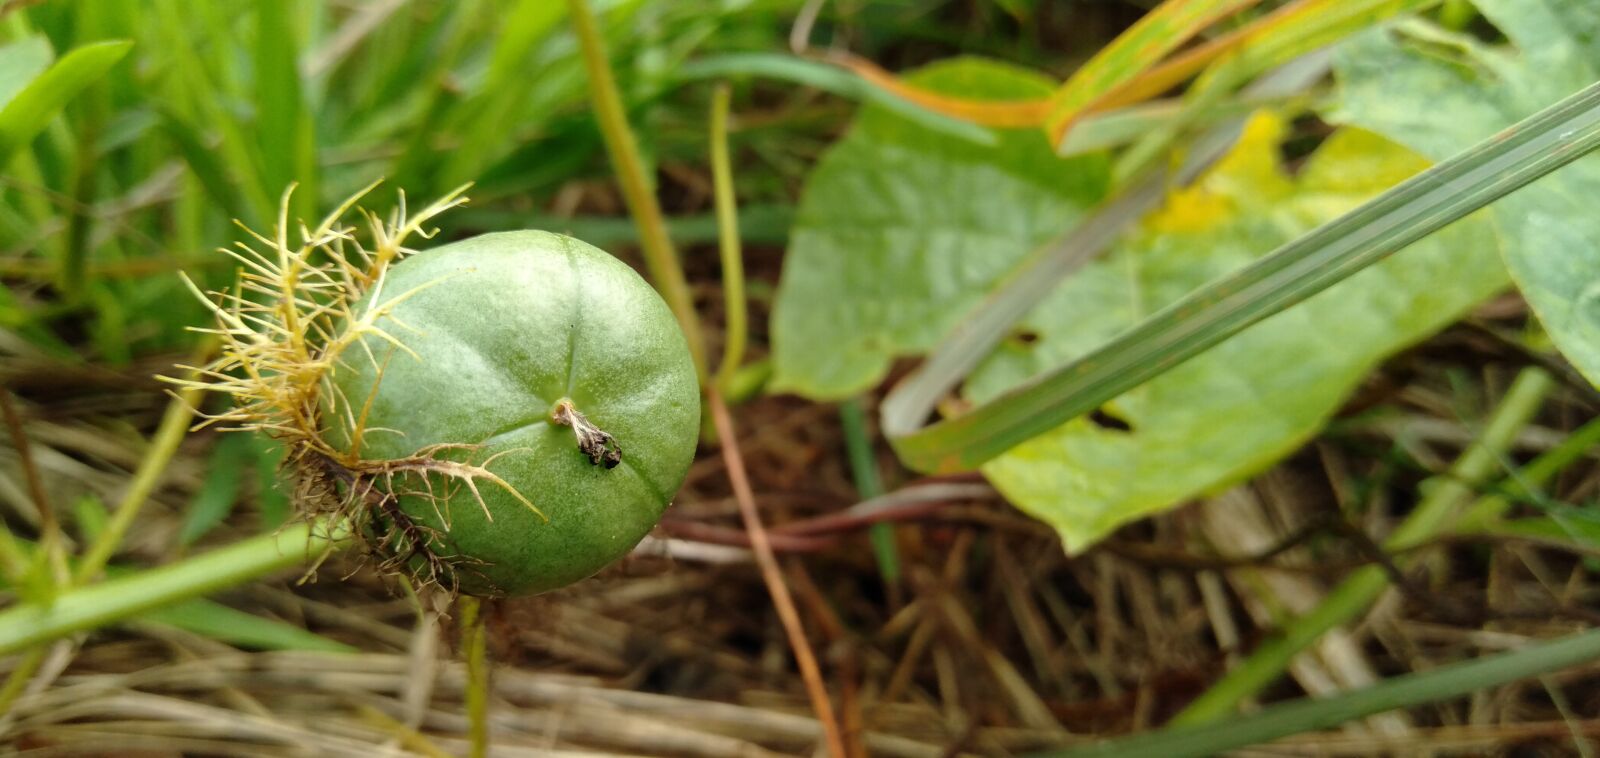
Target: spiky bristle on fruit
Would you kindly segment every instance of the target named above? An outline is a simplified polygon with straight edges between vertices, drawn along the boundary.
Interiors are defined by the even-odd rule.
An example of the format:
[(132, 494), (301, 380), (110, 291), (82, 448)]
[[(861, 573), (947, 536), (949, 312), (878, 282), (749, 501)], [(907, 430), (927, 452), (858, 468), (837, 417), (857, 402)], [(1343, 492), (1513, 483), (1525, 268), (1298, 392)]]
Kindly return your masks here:
[[(487, 468), (502, 453), (476, 464), (469, 460), (475, 444), (433, 445), (400, 459), (376, 460), (362, 458), (362, 440), (367, 433), (386, 431), (366, 426), (368, 407), (353, 407), (332, 382), (332, 370), (350, 360), (369, 360), (379, 378), (395, 350), (413, 355), (402, 338), (384, 327), (407, 328), (390, 314), (395, 306), (437, 282), (392, 295), (383, 292), (387, 268), (415, 251), (405, 245), (412, 238), (429, 239), (438, 231), (427, 226), (435, 217), (466, 202), (464, 185), (412, 215), (401, 191), (395, 210), (385, 219), (357, 204), (380, 184), (375, 181), (342, 203), (316, 226), (291, 225), (288, 212), (294, 186), (286, 188), (272, 233), (260, 234), (239, 223), (249, 239), (222, 250), (239, 264), (232, 287), (206, 293), (185, 274), (183, 280), (213, 315), (215, 326), (192, 328), (219, 340), (217, 356), (204, 366), (180, 366), (180, 377), (160, 377), (171, 384), (229, 395), (233, 401), (228, 411), (198, 414), (196, 429), (212, 425), (226, 431), (259, 432), (281, 441), (288, 450), (285, 465), (293, 468), (297, 509), (303, 517), (331, 515), (346, 522), (390, 568), (413, 566), (418, 562), (398, 556), (422, 553), (421, 569), (406, 569), (424, 582), (437, 583), (442, 569), (427, 545), (442, 538), (397, 515), (396, 498), (418, 494), (436, 504), (447, 501), (456, 485), (465, 485), (479, 506), (488, 509), (476, 487), (479, 479), (506, 490), (532, 512), (544, 516), (535, 505)], [(330, 443), (325, 432), (337, 426), (347, 446)], [(444, 452), (466, 450), (468, 461), (446, 460)], [(391, 347), (381, 356), (372, 349), (370, 337)], [(444, 482), (446, 493), (435, 492), (434, 479)], [(370, 305), (357, 313), (356, 306), (366, 298)], [(388, 530), (369, 528), (381, 521)], [(409, 478), (421, 484), (397, 484)]]

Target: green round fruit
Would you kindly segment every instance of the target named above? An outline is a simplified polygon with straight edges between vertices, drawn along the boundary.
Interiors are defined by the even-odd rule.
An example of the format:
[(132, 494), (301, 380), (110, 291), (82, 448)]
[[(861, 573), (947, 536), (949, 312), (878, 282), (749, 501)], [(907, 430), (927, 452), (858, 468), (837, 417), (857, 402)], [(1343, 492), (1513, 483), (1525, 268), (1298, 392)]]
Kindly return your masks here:
[[(505, 488), (480, 476), (474, 480), (481, 504), (461, 479), (427, 475), (437, 499), (423, 495), (419, 476), (396, 486), (401, 511), (436, 535), (428, 549), (452, 568), (461, 592), (489, 596), (530, 594), (555, 589), (592, 575), (631, 550), (657, 522), (686, 476), (698, 439), (700, 408), (696, 372), (679, 326), (658, 294), (631, 268), (595, 247), (556, 233), (524, 231), (483, 235), (416, 254), (394, 265), (354, 309), (358, 318), (378, 304), (376, 326), (404, 347), (372, 334), (345, 350), (332, 375), (341, 407), (353, 414), (366, 413), (360, 460), (404, 459), (439, 445), (470, 445), (474, 448), (436, 448), (439, 459), (480, 464), (543, 512), (536, 514)], [(325, 422), (328, 441), (349, 450), (349, 423)]]

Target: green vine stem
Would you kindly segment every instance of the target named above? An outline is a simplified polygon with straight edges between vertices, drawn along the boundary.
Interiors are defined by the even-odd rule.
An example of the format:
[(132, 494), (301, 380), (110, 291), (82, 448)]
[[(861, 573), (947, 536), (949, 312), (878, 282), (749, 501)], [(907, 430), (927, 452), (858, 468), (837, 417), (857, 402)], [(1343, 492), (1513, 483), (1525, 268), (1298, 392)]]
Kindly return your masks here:
[[(46, 529), (43, 548), (60, 563), (58, 572), (65, 581), (53, 588), (49, 601), (35, 607), (50, 613), (58, 608), (57, 594), (90, 582), (109, 561), (157, 484), (187, 432), (198, 391), (185, 389), (170, 401), (158, 429), (113, 517), (91, 545), (70, 576), (66, 572), (65, 557), (58, 552), (59, 541), (54, 528)], [(43, 660), (47, 651), (42, 646), (29, 651), (12, 670), (0, 690), (0, 714), (7, 712)], [(11, 421), (19, 450), (26, 450), (26, 442), (7, 394), (5, 405), (7, 420)], [(36, 498), (42, 498), (42, 487), (30, 472), (30, 484)], [(7, 530), (4, 542), (8, 554), (17, 550)], [(0, 619), (8, 618), (12, 611), (25, 610), (30, 606), (20, 606), (0, 614)], [(48, 506), (40, 499), (42, 513), (48, 514)], [(31, 463), (24, 457), (25, 466), (31, 470)], [(201, 350), (209, 353), (209, 341)], [(75, 630), (45, 638), (53, 639)], [(0, 636), (0, 648), (5, 644)]]
[(651, 278), (679, 322), (704, 386), (709, 375), (705, 345), (691, 295), (676, 252), (667, 233), (663, 214), (646, 174), (636, 139), (628, 123), (606, 50), (594, 14), (585, 0), (567, 0), (590, 82), (591, 96), (601, 132), (614, 166), (619, 185), (639, 233), (641, 249)]
[(23, 691), (48, 654), (50, 648), (44, 645), (40, 645), (26, 651), (18, 660), (3, 685), (0, 685), (0, 718), (9, 713), (14, 702)]
[[(80, 586), (92, 579), (102, 570), (119, 547), (138, 514), (161, 479), (188, 430), (200, 392), (194, 388), (184, 388), (170, 401), (149, 447), (136, 470), (130, 486), (107, 524), (81, 558), (73, 574), (73, 583)], [(210, 353), (210, 345), (202, 349)]]
[[(1427, 495), (1383, 544), (1386, 550), (1397, 551), (1412, 548), (1451, 528), (1476, 490), (1500, 470), (1503, 458), (1515, 437), (1537, 413), (1555, 381), (1541, 369), (1527, 367), (1517, 377), (1474, 444), (1464, 452), (1446, 475), (1432, 482)], [(1176, 716), (1173, 725), (1199, 724), (1231, 716), (1238, 704), (1277, 679), (1294, 657), (1331, 629), (1352, 620), (1373, 604), (1390, 584), (1383, 567), (1368, 566), (1354, 572), (1309, 613), (1289, 621), (1284, 628)], [(1406, 556), (1395, 559), (1402, 567), (1415, 556)]]
[(730, 87), (724, 83), (717, 86), (713, 92), (711, 115), (711, 160), (725, 302), (726, 324), (723, 352), (714, 383), (725, 397), (732, 393), (747, 341), (747, 305), (745, 297), (741, 244), (728, 141), (728, 127), (730, 103)]
[(322, 521), (290, 525), (275, 533), (258, 536), (186, 560), (65, 591), (50, 604), (24, 603), (0, 611), (0, 655), (14, 654), (31, 646), (126, 619), (146, 611), (227, 588), (313, 561), (347, 544), (348, 532), (343, 526)]

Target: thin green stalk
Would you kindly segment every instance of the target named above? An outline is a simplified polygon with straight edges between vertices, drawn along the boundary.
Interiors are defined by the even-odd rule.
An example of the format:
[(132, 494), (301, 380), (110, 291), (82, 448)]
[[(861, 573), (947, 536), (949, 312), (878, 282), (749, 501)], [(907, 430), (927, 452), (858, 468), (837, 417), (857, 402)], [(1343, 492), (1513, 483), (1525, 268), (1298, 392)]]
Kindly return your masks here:
[[(1398, 551), (1417, 546), (1447, 529), (1477, 489), (1500, 469), (1500, 461), (1517, 434), (1535, 416), (1554, 383), (1549, 374), (1537, 368), (1526, 368), (1518, 375), (1476, 442), (1466, 450), (1446, 475), (1431, 482), (1426, 496), (1384, 543), (1385, 550)], [(1238, 704), (1278, 678), (1295, 656), (1319, 639), (1324, 633), (1359, 616), (1386, 590), (1389, 578), (1382, 566), (1366, 566), (1352, 573), (1313, 610), (1293, 620), (1173, 719), (1175, 725), (1197, 724), (1232, 716)], [(1397, 556), (1396, 563), (1402, 566), (1417, 559), (1413, 555)]]
[(1583, 716), (1575, 713), (1568, 698), (1558, 682), (1547, 675), (1538, 678), (1551, 702), (1556, 708), (1558, 714), (1568, 728), (1568, 732), (1580, 758), (1596, 758), (1584, 730), (1578, 726)]
[(460, 625), (467, 667), (467, 681), (465, 691), (465, 703), (469, 725), (469, 758), (483, 758), (487, 755), (489, 743), (488, 705), (489, 673), (486, 661), (486, 633), (484, 620), (481, 614), (481, 602), (477, 597), (463, 595), (459, 601)]
[(228, 588), (317, 558), (347, 543), (348, 530), (325, 521), (294, 524), (274, 533), (245, 540), (193, 558), (65, 591), (49, 605), (31, 603), (15, 605), (0, 612), (0, 655), (6, 655), (77, 632), (90, 630), (163, 606)]
[[(840, 404), (840, 418), (853, 478), (859, 497), (865, 501), (885, 494), (866, 424), (866, 415), (860, 398), (851, 398)], [(868, 532), (879, 569), (886, 585), (893, 587), (898, 584), (901, 573), (898, 551), (892, 523), (875, 523)]]
[(682, 270), (673, 251), (660, 210), (643, 170), (633, 135), (624, 116), (619, 95), (587, 0), (568, 0), (590, 78), (591, 91), (602, 130), (618, 176), (641, 237), (653, 278), (682, 326), (696, 364), (705, 398), (729, 465), (729, 478), (736, 494), (763, 576), (794, 652), (831, 755), (844, 757), (844, 744), (831, 703), (789, 593), (768, 542), (746, 479), (726, 404), (716, 386), (710, 383), (703, 342)]
[[(67, 588), (87, 583), (103, 569), (119, 546), (138, 513), (161, 478), (186, 433), (198, 390), (185, 390), (170, 402), (156, 433), (117, 511), (83, 556), (75, 572), (64, 583)], [(46, 647), (42, 645), (26, 653), (0, 689), (0, 715), (8, 710), (11, 702), (22, 690), (47, 653)], [(16, 551), (16, 547), (8, 530), (3, 540), (6, 552)], [(7, 395), (3, 398), (8, 422), (15, 414)], [(56, 609), (58, 597), (41, 609), (48, 615)], [(43, 545), (48, 551), (56, 541), (47, 531)], [(67, 577), (64, 555), (58, 555), (61, 562), (59, 576)], [(26, 611), (30, 606), (20, 606), (12, 611)], [(44, 638), (53, 639), (74, 630)], [(13, 424), (15, 432), (20, 433), (20, 427)], [(48, 508), (48, 504), (41, 502), (39, 507)]]
[(102, 570), (118, 548), (135, 519), (166, 471), (167, 467), (187, 432), (200, 391), (194, 388), (184, 388), (170, 401), (151, 443), (137, 469), (126, 493), (106, 526), (82, 557), (73, 576), (74, 584), (85, 584)]
[(586, 0), (567, 0), (589, 78), (592, 100), (601, 131), (625, 200), (639, 231), (641, 247), (650, 276), (678, 320), (704, 387), (710, 375), (704, 343), (690, 292), (676, 252), (667, 233), (664, 217), (645, 170), (636, 140), (629, 125), (595, 17)]
[(747, 339), (747, 304), (745, 294), (740, 233), (728, 143), (730, 89), (727, 84), (718, 84), (713, 93), (711, 120), (711, 159), (725, 301), (725, 336), (723, 352), (714, 383), (724, 396), (730, 395), (736, 375), (742, 362)]
[(50, 648), (43, 644), (26, 651), (9, 674), (4, 684), (0, 686), (0, 719), (8, 714), (12, 705), (21, 694), (48, 654)]
[(1596, 445), (1600, 445), (1600, 418), (1596, 418), (1569, 434), (1559, 443), (1511, 474), (1502, 493), (1482, 497), (1469, 508), (1457, 526), (1457, 530), (1463, 532), (1481, 531), (1489, 528), (1505, 514), (1515, 500), (1532, 499), (1537, 496), (1537, 488), (1552, 477), (1589, 453)]
[(1212, 723), (1178, 726), (1147, 734), (1105, 742), (1094, 746), (1040, 754), (1065, 758), (1090, 758), (1096, 756), (1178, 758), (1210, 756), (1296, 734), (1334, 727), (1344, 722), (1385, 711), (1449, 699), (1539, 675), (1580, 665), (1600, 658), (1600, 629), (1509, 652), (1443, 666), (1429, 671), (1395, 677), (1369, 687), (1326, 698), (1307, 698), (1267, 708), (1261, 712)]

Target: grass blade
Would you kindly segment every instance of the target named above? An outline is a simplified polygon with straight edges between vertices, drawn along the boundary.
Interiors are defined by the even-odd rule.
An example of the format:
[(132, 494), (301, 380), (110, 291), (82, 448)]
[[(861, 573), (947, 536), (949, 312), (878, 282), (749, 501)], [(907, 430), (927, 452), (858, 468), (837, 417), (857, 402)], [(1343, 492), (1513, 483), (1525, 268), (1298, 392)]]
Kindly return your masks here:
[(30, 36), (0, 46), (0, 108), (4, 107), (30, 82), (47, 68), (54, 56), (48, 41), (44, 36)]
[(298, 650), (328, 652), (355, 652), (356, 648), (314, 633), (297, 626), (241, 611), (209, 600), (196, 599), (158, 609), (143, 615), (139, 620), (162, 624), (235, 646), (264, 650)]
[[(1540, 369), (1529, 368), (1522, 371), (1479, 436), (1443, 476), (1423, 489), (1427, 494), (1382, 543), (1387, 552), (1413, 549), (1459, 522), (1469, 520), (1482, 508), (1493, 508), (1492, 501), (1469, 507), (1474, 493), (1498, 472), (1515, 435), (1525, 427), (1540, 408), (1554, 381)], [(1332, 629), (1357, 619), (1390, 587), (1390, 576), (1383, 567), (1368, 565), (1353, 572), (1328, 593), (1315, 608), (1282, 624), (1281, 629), (1174, 717), (1173, 724), (1189, 724), (1220, 720), (1230, 716), (1240, 703), (1280, 677), (1295, 657)], [(1401, 570), (1409, 570), (1422, 556), (1404, 553), (1394, 560)]]
[(1050, 111), (1045, 125), (1053, 144), (1058, 144), (1077, 119), (1099, 98), (1134, 79), (1196, 34), (1224, 18), (1255, 4), (1260, 0), (1167, 0), (1104, 48), (1073, 74), (1051, 98)]
[(556, 29), (568, 12), (563, 4), (546, 0), (520, 0), (503, 18), (503, 29), (494, 46), (484, 84), (477, 96), (466, 105), (470, 116), (461, 144), (445, 168), (442, 184), (452, 186), (479, 179), (491, 162), (495, 152), (509, 149), (504, 136), (508, 125), (516, 123), (517, 108), (527, 100), (526, 85), (518, 81), (526, 76), (532, 52)]
[(172, 142), (177, 152), (185, 161), (208, 196), (231, 218), (245, 218), (243, 203), (215, 149), (207, 145), (205, 139), (186, 121), (171, 108), (157, 108), (160, 129)]
[(238, 499), (240, 487), (246, 473), (253, 471), (255, 449), (248, 434), (230, 434), (221, 436), (207, 460), (206, 471), (200, 488), (190, 502), (178, 534), (178, 544), (186, 548), (226, 520), (233, 511)]
[(885, 412), (885, 428), (902, 459), (918, 471), (945, 472), (971, 469), (1066, 421), (1090, 411), (1252, 325), (1311, 296), (1437, 230), (1600, 147), (1600, 84), (1593, 85), (1405, 182), (1359, 208), (1311, 232), (1250, 265), (1211, 284), (1142, 321), (1105, 346), (1065, 366), (1038, 377), (970, 413), (917, 430), (920, 420)]
[(1156, 756), (1167, 758), (1202, 757), (1287, 736), (1327, 728), (1368, 715), (1462, 696), (1481, 690), (1585, 663), (1600, 657), (1600, 629), (1532, 646), (1516, 651), (1445, 666), (1427, 672), (1396, 677), (1370, 687), (1327, 698), (1304, 699), (1268, 708), (1258, 713), (1200, 726), (1177, 727), (1149, 734), (1106, 742), (1092, 747), (1041, 754), (1069, 758)]
[(0, 113), (0, 168), (6, 166), (15, 153), (28, 144), (72, 98), (106, 74), (109, 69), (124, 57), (132, 46), (130, 41), (108, 41), (87, 44), (74, 49), (17, 93)]
[(261, 0), (257, 4), (256, 86), (257, 132), (262, 169), (262, 191), (266, 196), (277, 197), (290, 183), (298, 183), (300, 188), (292, 202), (296, 205), (290, 215), (305, 218), (317, 217), (318, 194), (315, 130), (311, 114), (304, 101), (291, 3), (284, 0)]

